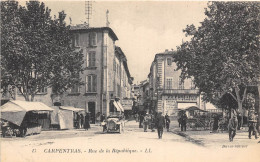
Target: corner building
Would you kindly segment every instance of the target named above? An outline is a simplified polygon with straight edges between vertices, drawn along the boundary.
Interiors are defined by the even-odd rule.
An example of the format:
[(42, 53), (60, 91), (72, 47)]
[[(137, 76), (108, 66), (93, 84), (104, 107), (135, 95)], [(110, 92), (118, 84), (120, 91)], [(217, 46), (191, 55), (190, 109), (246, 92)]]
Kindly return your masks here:
[(178, 112), (178, 109), (184, 109), (190, 106), (198, 106), (199, 108), (203, 107), (201, 101), (199, 91), (194, 85), (192, 79), (185, 79), (183, 82), (180, 77), (181, 72), (180, 70), (176, 71), (177, 67), (173, 59), (174, 51), (167, 51), (163, 53), (156, 54), (153, 62), (150, 67), (150, 72), (148, 76), (149, 80), (149, 86), (150, 90), (149, 97), (151, 102), (150, 107), (152, 107), (153, 111), (161, 112), (165, 115), (167, 113), (171, 116), (177, 116)]
[(116, 98), (122, 101), (123, 98), (130, 98), (131, 94), (131, 86), (133, 79), (130, 75), (127, 65), (127, 61), (126, 57), (120, 47), (115, 46), (115, 43), (118, 39), (116, 35), (111, 28), (107, 27), (93, 28), (89, 28), (82, 26), (78, 25), (71, 28), (71, 32), (73, 33), (73, 38), (72, 43), (76, 48), (78, 50), (83, 50), (84, 58), (84, 65), (83, 65), (86, 70), (81, 74), (81, 78), (84, 83), (84, 85), (79, 86), (75, 85), (60, 98), (61, 105), (67, 106), (71, 106), (80, 108), (84, 108), (86, 112), (90, 112), (91, 116), (91, 122), (94, 123), (99, 119), (100, 114), (109, 115), (109, 106), (110, 100)]

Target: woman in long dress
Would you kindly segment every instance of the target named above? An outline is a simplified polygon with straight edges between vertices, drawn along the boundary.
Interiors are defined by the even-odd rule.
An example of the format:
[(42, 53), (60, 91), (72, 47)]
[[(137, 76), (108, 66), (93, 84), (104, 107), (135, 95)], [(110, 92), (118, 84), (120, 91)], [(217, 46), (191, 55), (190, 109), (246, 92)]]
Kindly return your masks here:
[(85, 119), (84, 128), (86, 130), (90, 129), (90, 122), (89, 124), (90, 117), (89, 113), (86, 113)]

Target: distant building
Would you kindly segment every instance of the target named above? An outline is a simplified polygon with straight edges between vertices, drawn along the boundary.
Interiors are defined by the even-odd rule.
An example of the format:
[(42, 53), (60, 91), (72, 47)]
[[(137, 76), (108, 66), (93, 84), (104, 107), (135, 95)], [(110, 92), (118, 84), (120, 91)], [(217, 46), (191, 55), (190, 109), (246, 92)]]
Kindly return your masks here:
[(185, 79), (183, 82), (180, 77), (181, 71), (176, 71), (176, 65), (173, 61), (174, 51), (169, 51), (171, 52), (166, 51), (165, 53), (160, 53), (155, 55), (154, 61), (152, 63), (150, 67), (150, 72), (148, 76), (149, 80), (149, 94), (150, 98), (151, 106), (153, 110), (159, 112), (163, 112), (163, 115), (167, 113), (172, 116), (177, 116), (178, 109), (182, 109), (186, 108), (190, 106), (197, 106), (203, 109), (203, 105), (201, 102), (199, 91), (194, 85), (192, 79)]

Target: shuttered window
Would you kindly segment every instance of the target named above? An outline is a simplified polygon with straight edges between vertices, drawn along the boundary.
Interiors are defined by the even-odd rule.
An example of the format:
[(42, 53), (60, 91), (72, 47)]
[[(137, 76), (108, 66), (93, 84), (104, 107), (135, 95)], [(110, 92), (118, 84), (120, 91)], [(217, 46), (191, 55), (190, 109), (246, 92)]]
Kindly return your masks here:
[(97, 92), (97, 76), (95, 75), (90, 75), (86, 76), (86, 92)]
[(88, 58), (88, 67), (95, 67), (96, 66), (95, 61), (96, 63), (96, 52), (95, 51), (91, 51), (90, 53), (89, 51)]

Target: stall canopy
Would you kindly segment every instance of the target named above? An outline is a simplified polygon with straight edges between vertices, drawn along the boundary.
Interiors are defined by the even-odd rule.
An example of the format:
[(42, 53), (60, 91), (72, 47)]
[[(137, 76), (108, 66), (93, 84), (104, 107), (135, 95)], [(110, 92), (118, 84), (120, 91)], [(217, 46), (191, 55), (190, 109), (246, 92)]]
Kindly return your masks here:
[(60, 106), (60, 109), (68, 110), (76, 112), (85, 111), (85, 109), (79, 108), (70, 107)]
[(70, 107), (63, 106), (57, 107), (54, 106), (53, 108), (55, 109), (51, 115), (51, 123), (54, 124), (58, 124), (60, 125), (60, 129), (72, 129), (73, 127), (73, 112), (80, 112), (85, 111), (85, 109)]
[(12, 100), (14, 101), (9, 101), (9, 102), (0, 107), (1, 115), (1, 119), (3, 119), (13, 123), (19, 126), (20, 126), (23, 120), (26, 113), (26, 112), (33, 111), (39, 112), (46, 111), (53, 111), (53, 109), (44, 104), (40, 102), (30, 102), (26, 101)]
[(207, 111), (200, 109), (197, 107), (195, 106), (191, 106), (187, 108), (184, 110), (189, 111), (194, 111), (195, 110), (203, 112), (207, 112)]

